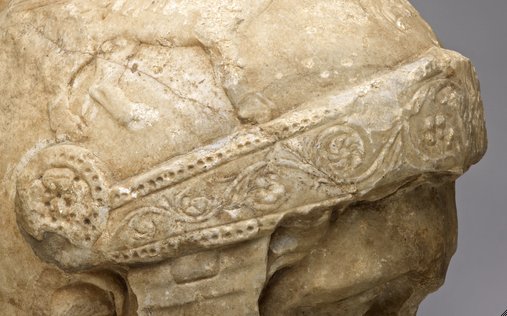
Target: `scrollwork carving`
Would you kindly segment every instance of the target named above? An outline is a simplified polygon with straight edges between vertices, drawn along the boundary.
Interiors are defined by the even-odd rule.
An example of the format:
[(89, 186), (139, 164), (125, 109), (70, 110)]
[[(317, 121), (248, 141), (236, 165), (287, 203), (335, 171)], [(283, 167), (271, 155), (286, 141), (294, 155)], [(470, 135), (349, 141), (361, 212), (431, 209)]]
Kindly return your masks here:
[(210, 218), (218, 212), (220, 203), (216, 198), (206, 196), (203, 192), (194, 192), (193, 188), (188, 188), (176, 194), (167, 194), (163, 196), (163, 201), (157, 206), (166, 210), (174, 216), (176, 221), (195, 223), (204, 221)]
[(313, 142), (314, 147), (312, 151), (312, 159), (319, 170), (327, 170), (333, 177), (339, 181), (343, 181), (358, 175), (364, 169), (364, 165), (370, 158), (371, 152), (369, 142), (358, 129), (350, 126), (333, 126), (321, 132), (317, 138)]
[[(463, 139), (478, 128), (466, 126), (471, 120), (468, 107), (475, 109), (480, 101), (473, 87), (452, 77), (452, 72), (428, 58), (411, 65), (403, 66), (397, 75), (388, 74), (380, 79), (339, 94), (324, 97), (273, 120), (235, 133), (206, 146), (173, 158), (146, 172), (115, 183), (110, 187), (100, 162), (85, 149), (72, 145), (57, 145), (44, 149), (33, 156), (18, 178), (18, 216), (21, 227), (34, 238), (43, 240), (45, 233), (53, 233), (68, 239), (74, 246), (93, 248), (100, 260), (121, 263), (152, 262), (202, 249), (214, 248), (269, 234), (287, 217), (305, 216), (314, 211), (318, 213), (342, 203), (380, 198), (376, 186), (393, 192), (408, 179), (413, 179), (427, 172), (459, 173), (471, 146)], [(391, 85), (391, 79), (408, 73), (418, 79)], [(370, 124), (372, 115), (383, 115), (382, 123)], [(397, 88), (385, 92), (383, 85)]]
[(170, 214), (165, 210), (154, 207), (142, 207), (132, 212), (119, 223), (113, 237), (122, 247), (134, 247), (145, 244), (154, 240), (160, 232), (160, 228), (167, 231), (171, 224)]
[(226, 197), (230, 200), (229, 204), (239, 206), (247, 207), (254, 210), (265, 211), (269, 211), (277, 209), (287, 200), (289, 195), (288, 188), (283, 182), (281, 178), (276, 172), (276, 167), (266, 161), (262, 161), (251, 166), (240, 173), (232, 183), (226, 192)]

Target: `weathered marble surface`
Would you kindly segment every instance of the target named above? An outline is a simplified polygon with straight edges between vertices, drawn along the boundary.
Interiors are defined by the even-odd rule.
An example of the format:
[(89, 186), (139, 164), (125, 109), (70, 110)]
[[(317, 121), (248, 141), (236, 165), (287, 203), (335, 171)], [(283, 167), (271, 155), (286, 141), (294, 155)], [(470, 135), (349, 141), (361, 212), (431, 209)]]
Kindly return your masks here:
[(453, 182), (485, 153), (487, 143), (478, 80), (468, 58), (441, 48), (433, 32), (406, 0), (252, 0), (149, 0), (0, 0), (0, 254), (0, 311), (9, 315), (414, 315), (421, 300), (441, 285), (456, 244), (456, 214)]

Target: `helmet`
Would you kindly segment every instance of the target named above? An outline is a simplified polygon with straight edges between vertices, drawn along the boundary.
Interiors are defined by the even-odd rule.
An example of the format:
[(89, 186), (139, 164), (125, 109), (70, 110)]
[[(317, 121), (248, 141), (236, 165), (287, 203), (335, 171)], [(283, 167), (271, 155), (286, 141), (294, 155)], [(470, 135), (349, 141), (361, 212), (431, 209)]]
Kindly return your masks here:
[[(6, 33), (24, 65), (18, 80), (37, 80), (39, 104), (47, 105), (50, 138), (21, 159), (16, 179), (16, 211), (18, 225), (34, 252), (44, 261), (54, 264), (66, 272), (102, 270), (120, 274), (140, 313), (180, 309), (192, 314), (222, 314), (222, 304), (239, 316), (257, 312), (262, 289), (261, 310), (264, 315), (288, 315), (348, 310), (341, 302), (345, 283), (354, 289), (365, 282), (372, 287), (348, 303), (374, 312), (389, 289), (401, 289), (407, 275), (364, 267), (364, 275), (344, 281), (344, 277), (323, 277), (340, 265), (334, 261), (354, 257), (369, 248), (350, 244), (344, 249), (343, 233), (349, 229), (348, 239), (361, 236), (351, 218), (348, 226), (341, 221), (362, 208), (415, 210), (434, 193), (446, 203), (426, 206), (437, 213), (451, 208), (453, 181), (481, 158), (487, 145), (478, 81), (468, 59), (440, 47), (433, 33), (406, 0), (302, 1), (117, 1), (84, 2), (12, 1), (4, 12), (4, 23), (12, 22)], [(427, 245), (428, 254), (406, 273), (429, 267), (425, 260), (440, 256), (446, 266), (451, 254), (437, 255), (440, 248)], [(427, 234), (449, 249), (454, 249), (453, 238)], [(408, 313), (421, 299), (411, 302), (397, 306)], [(380, 285), (376, 274), (395, 279)], [(417, 299), (432, 287), (415, 290)], [(431, 278), (438, 279), (442, 275), (431, 269)], [(95, 283), (85, 289), (105, 290)], [(334, 253), (330, 262), (323, 253)], [(377, 231), (383, 225), (372, 220)], [(364, 299), (365, 304), (349, 303)]]

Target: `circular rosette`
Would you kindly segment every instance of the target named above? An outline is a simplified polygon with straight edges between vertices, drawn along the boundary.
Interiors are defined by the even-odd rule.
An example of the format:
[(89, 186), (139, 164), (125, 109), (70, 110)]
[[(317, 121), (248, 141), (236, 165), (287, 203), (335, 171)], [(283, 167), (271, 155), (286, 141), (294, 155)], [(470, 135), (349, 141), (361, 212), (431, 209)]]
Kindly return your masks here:
[(282, 177), (270, 168), (268, 162), (259, 162), (245, 169), (235, 180), (224, 195), (231, 199), (231, 204), (246, 207), (253, 210), (264, 211), (272, 211), (281, 208), (288, 199), (290, 194), (287, 184), (283, 181)]
[(205, 192), (197, 191), (192, 190), (191, 185), (187, 188), (177, 193), (173, 191), (172, 193), (164, 195), (159, 204), (160, 207), (172, 213), (176, 221), (192, 223), (197, 223), (205, 221), (211, 218), (218, 212), (220, 203), (215, 199), (207, 196)]
[(273, 173), (261, 174), (252, 183), (250, 194), (246, 198), (246, 204), (251, 206), (254, 209), (266, 211), (279, 208), (285, 201), (287, 197), (287, 193), (286, 188), (279, 176)]
[(333, 126), (320, 133), (315, 142), (312, 150), (316, 166), (322, 171), (326, 172), (331, 177), (341, 182), (343, 181), (352, 180), (356, 177), (360, 176), (368, 167), (367, 162), (371, 157), (371, 147), (369, 142), (363, 131), (356, 127), (344, 126)]
[(458, 158), (462, 152), (463, 148), (463, 141), (462, 137), (463, 125), (461, 111), (462, 107), (466, 101), (466, 96), (461, 88), (451, 81), (442, 79), (430, 82), (421, 87), (415, 94), (411, 103), (413, 113), (408, 122), (409, 138), (415, 149), (418, 157), (431, 160), (436, 162), (449, 159)]
[(94, 156), (84, 149), (73, 145), (58, 145), (44, 149), (36, 154), (27, 164), (18, 178), (17, 189), (18, 208), (17, 212), (20, 225), (30, 235), (38, 240), (43, 240), (46, 233), (53, 233), (68, 239), (74, 246), (89, 247), (97, 240), (105, 226), (108, 214), (108, 188), (105, 181), (105, 177), (98, 167), (99, 163)]

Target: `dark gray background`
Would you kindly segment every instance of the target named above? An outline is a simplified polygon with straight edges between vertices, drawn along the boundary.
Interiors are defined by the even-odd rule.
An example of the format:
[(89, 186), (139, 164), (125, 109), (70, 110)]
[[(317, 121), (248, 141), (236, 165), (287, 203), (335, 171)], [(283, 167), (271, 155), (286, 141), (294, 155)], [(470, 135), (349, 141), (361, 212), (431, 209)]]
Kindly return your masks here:
[(457, 196), (459, 227), (459, 242), (457, 252), (451, 262), (445, 285), (437, 292), (428, 297), (421, 306), (417, 316), (474, 316), (501, 315), (507, 308), (507, 121), (507, 0), (410, 0), (432, 27), (445, 47), (457, 51), (470, 58), (478, 70), (485, 107), (489, 142), (489, 149), (483, 160), (458, 181)]

